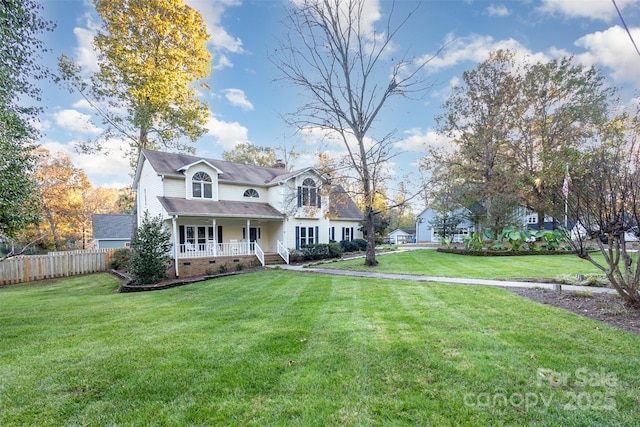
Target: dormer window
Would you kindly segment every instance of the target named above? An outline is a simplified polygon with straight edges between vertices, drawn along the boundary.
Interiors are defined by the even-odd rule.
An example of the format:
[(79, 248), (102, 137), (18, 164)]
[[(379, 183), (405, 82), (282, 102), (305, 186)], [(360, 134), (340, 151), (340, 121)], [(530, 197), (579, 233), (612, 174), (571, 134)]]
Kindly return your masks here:
[(259, 198), (259, 193), (254, 189), (248, 189), (244, 192), (243, 196), (247, 198)]
[(298, 207), (307, 206), (316, 207), (321, 208), (321, 203), (320, 196), (318, 193), (315, 181), (311, 178), (307, 178), (303, 181), (302, 186), (298, 187)]
[(198, 172), (193, 175), (192, 180), (192, 194), (193, 198), (204, 198), (209, 199), (213, 198), (212, 185), (212, 180), (209, 174), (202, 172)]

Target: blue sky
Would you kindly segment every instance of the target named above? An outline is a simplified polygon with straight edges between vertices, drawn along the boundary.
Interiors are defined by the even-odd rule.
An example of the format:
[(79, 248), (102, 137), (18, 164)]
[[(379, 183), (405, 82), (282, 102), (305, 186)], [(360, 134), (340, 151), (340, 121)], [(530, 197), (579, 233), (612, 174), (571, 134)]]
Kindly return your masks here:
[[(635, 105), (640, 87), (640, 58), (623, 27), (611, 0), (532, 0), (528, 1), (442, 0), (398, 0), (395, 12), (399, 18), (420, 3), (418, 10), (395, 40), (395, 50), (416, 58), (432, 55), (446, 42), (446, 47), (424, 70), (424, 77), (436, 86), (419, 100), (397, 100), (389, 104), (376, 127), (382, 133), (397, 128), (397, 149), (400, 153), (389, 166), (398, 179), (415, 172), (415, 164), (429, 146), (448, 144), (435, 133), (435, 119), (452, 85), (459, 81), (463, 71), (472, 69), (492, 51), (500, 48), (517, 50), (521, 56), (543, 61), (572, 54), (580, 64), (598, 66), (606, 75), (608, 84), (622, 89), (622, 102), (628, 106)], [(295, 167), (313, 165), (318, 151), (327, 151), (336, 157), (344, 151), (340, 144), (324, 145), (309, 139), (302, 140), (282, 121), (281, 115), (294, 111), (300, 101), (298, 90), (276, 81), (278, 74), (268, 59), (283, 31), (282, 20), (289, 0), (185, 0), (203, 15), (211, 35), (208, 46), (213, 56), (214, 70), (209, 81), (211, 92), (203, 94), (211, 109), (207, 132), (195, 145), (198, 155), (216, 158), (239, 142), (276, 147), (286, 144), (307, 152), (296, 161)], [(100, 122), (91, 122), (92, 111), (80, 97), (53, 85), (44, 86), (44, 113), (41, 117), (42, 143), (47, 148), (69, 152), (75, 165), (84, 169), (93, 185), (130, 186), (129, 165), (121, 150), (124, 142), (116, 140), (109, 141), (110, 155), (79, 154), (74, 151), (74, 144), (96, 136), (100, 131)], [(101, 23), (91, 2), (82, 0), (40, 0), (44, 6), (44, 18), (56, 21), (57, 29), (44, 37), (53, 52), (42, 60), (54, 67), (59, 54), (65, 53), (89, 69), (96, 69), (96, 57), (91, 45), (92, 36)], [(636, 42), (640, 46), (640, 0), (616, 0)], [(392, 2), (381, 0), (370, 0), (367, 8), (372, 26), (384, 24)]]

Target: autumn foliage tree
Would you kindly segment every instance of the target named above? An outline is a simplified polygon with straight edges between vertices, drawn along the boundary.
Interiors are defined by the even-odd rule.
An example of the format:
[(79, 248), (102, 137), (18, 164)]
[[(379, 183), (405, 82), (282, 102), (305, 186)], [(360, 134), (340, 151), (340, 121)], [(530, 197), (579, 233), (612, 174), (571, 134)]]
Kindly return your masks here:
[(98, 54), (99, 71), (86, 80), (78, 64), (64, 54), (60, 59), (59, 66), (63, 83), (71, 90), (79, 92), (91, 103), (107, 128), (97, 144), (86, 144), (81, 147), (87, 150), (102, 149), (100, 142), (116, 135), (126, 138), (130, 142), (132, 166), (141, 149), (166, 149), (192, 152), (191, 144), (205, 132), (204, 126), (209, 114), (207, 104), (197, 99), (194, 84), (209, 76), (211, 71), (211, 56), (206, 47), (208, 35), (204, 21), (198, 12), (180, 0), (95, 0), (94, 4), (103, 21), (103, 26), (94, 39), (94, 46)]

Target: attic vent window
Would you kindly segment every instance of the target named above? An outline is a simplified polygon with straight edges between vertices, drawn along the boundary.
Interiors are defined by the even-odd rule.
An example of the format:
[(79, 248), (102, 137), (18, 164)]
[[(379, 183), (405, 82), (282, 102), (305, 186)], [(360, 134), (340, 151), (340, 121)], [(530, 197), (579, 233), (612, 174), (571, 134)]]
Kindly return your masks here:
[(248, 189), (244, 192), (243, 196), (249, 198), (258, 198), (260, 197), (258, 192), (254, 189)]
[(193, 175), (192, 182), (192, 194), (194, 198), (205, 198), (210, 199), (213, 197), (212, 192), (212, 179), (207, 173), (203, 172), (197, 172)]

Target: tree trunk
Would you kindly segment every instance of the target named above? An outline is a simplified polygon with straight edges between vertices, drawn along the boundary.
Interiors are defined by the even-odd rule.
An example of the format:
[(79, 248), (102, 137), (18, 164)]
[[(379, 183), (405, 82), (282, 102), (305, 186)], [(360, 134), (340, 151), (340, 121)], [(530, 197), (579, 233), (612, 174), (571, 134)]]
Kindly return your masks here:
[(367, 241), (365, 264), (367, 266), (373, 267), (378, 265), (375, 254), (375, 234), (374, 211), (371, 206), (366, 206), (366, 213), (365, 217), (366, 221)]
[(56, 251), (60, 251), (62, 247), (58, 231), (50, 209), (45, 207), (45, 215), (49, 224), (52, 234), (54, 238), (54, 242)]
[(537, 211), (538, 219), (538, 231), (541, 231), (545, 229), (544, 225), (545, 213), (544, 211), (539, 211), (538, 213)]

